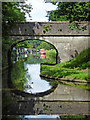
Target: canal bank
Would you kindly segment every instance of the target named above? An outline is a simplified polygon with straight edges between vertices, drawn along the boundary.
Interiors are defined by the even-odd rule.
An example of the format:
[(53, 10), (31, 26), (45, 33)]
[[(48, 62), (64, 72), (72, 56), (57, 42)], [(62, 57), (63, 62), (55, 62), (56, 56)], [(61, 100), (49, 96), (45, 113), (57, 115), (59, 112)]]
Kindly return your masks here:
[(82, 52), (73, 59), (70, 61), (62, 63), (57, 64), (53, 66), (47, 65), (43, 65), (42, 63), (41, 68), (41, 74), (39, 74), (43, 77), (52, 79), (64, 81), (67, 82), (65, 81), (69, 82), (73, 82), (78, 83), (79, 81), (79, 85), (81, 83), (88, 83), (90, 82), (89, 79), (90, 76), (88, 68), (90, 65), (90, 58), (89, 56), (90, 48), (88, 49), (87, 49)]
[[(9, 69), (5, 71), (3, 71), (3, 90), (2, 88), (3, 96), (3, 116), (13, 115), (17, 116), (18, 115), (61, 115), (85, 115), (83, 116), (87, 115), (88, 116), (90, 112), (89, 109), (90, 100), (89, 97), (90, 92), (89, 91), (82, 88), (75, 87), (71, 86), (64, 85), (59, 83), (57, 83), (57, 87), (53, 90), (47, 94), (43, 94), (43, 96), (37, 95), (34, 93), (28, 92), (28, 90), (34, 92), (34, 89), (32, 89), (28, 88), (28, 84), (30, 88), (31, 83), (32, 84), (33, 81), (35, 84), (40, 80), (37, 79), (41, 79), (41, 81), (44, 82), (44, 80), (47, 81), (48, 84), (48, 81), (50, 86), (54, 85), (53, 80), (50, 81), (46, 79), (42, 79), (40, 78), (39, 73), (40, 75), (40, 65), (38, 64), (28, 64), (28, 61), (26, 60), (29, 60), (29, 62), (36, 58), (38, 57), (32, 57), (30, 55), (28, 59), (22, 59), (17, 62), (18, 63), (13, 63), (13, 66)], [(30, 84), (27, 83), (23, 78), (28, 78)], [(43, 88), (43, 84), (45, 87), (46, 82), (41, 85), (40, 85), (40, 90), (42, 85), (42, 90)], [(11, 81), (13, 86), (14, 85), (14, 88), (9, 86), (9, 82), (11, 85)], [(20, 76), (22, 72), (24, 76)], [(19, 92), (18, 91), (19, 88), (21, 91), (21, 93)], [(51, 89), (52, 87), (49, 88), (45, 90)], [(19, 82), (19, 80), (21, 80), (20, 84), (18, 82)], [(24, 84), (22, 84), (24, 80), (24, 82), (26, 83)], [(32, 87), (34, 87), (34, 83), (33, 85)], [(38, 73), (38, 75), (35, 74)], [(32, 81), (34, 79), (36, 80)], [(24, 89), (24, 90), (22, 89), (23, 87)], [(16, 82), (13, 81), (18, 81)], [(40, 81), (39, 84), (41, 83)], [(10, 71), (11, 69), (11, 73)], [(14, 83), (18, 83), (16, 84)], [(19, 67), (21, 68), (18, 68)], [(27, 87), (26, 86), (27, 84)], [(22, 94), (23, 93), (25, 94)]]

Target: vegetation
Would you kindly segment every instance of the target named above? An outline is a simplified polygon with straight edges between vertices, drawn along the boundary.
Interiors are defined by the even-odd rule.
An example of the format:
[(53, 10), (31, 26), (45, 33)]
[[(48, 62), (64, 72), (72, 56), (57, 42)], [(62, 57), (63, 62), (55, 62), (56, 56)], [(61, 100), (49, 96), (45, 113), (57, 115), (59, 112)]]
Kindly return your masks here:
[[(38, 40), (26, 40), (28, 41), (24, 41), (19, 43), (14, 47), (16, 48), (21, 47), (22, 48), (26, 48), (35, 49), (35, 51), (40, 50), (40, 49), (44, 49), (45, 51), (45, 59), (40, 60), (42, 59), (40, 59), (40, 54), (37, 55), (36, 52), (35, 53), (37, 57), (38, 58), (34, 58), (34, 56), (30, 55), (30, 58), (29, 56), (27, 60), (30, 65), (30, 63), (34, 63), (38, 62), (36, 63), (40, 62), (38, 63), (52, 64), (56, 64), (56, 55), (57, 53), (54, 47), (55, 46), (53, 46), (50, 44), (46, 42)], [(13, 57), (12, 60), (16, 54), (13, 50), (12, 52)]]
[[(54, 10), (48, 12), (49, 20), (54, 21), (69, 21), (70, 23), (70, 25), (69, 25), (72, 30), (74, 29), (79, 30), (84, 30), (86, 29), (85, 25), (84, 27), (80, 27), (78, 23), (78, 22), (83, 21), (89, 21), (89, 16), (90, 8), (89, 10), (90, 6), (90, 2), (58, 2), (57, 7), (57, 8), (58, 9)], [(56, 4), (55, 1), (54, 4)]]
[(54, 66), (42, 65), (41, 66), (41, 75), (46, 75), (46, 76), (59, 78), (64, 77), (71, 78), (69, 77), (83, 80), (88, 80), (90, 78), (90, 74), (89, 76), (88, 73), (80, 71), (83, 69), (87, 69), (88, 70), (89, 65), (90, 67), (90, 59), (88, 55), (88, 53), (90, 50), (90, 49), (88, 49), (84, 51), (78, 55), (72, 60), (68, 62), (58, 64)]
[(84, 69), (88, 69), (88, 68), (90, 65), (90, 56), (89, 58), (90, 54), (89, 56), (90, 52), (90, 48), (89, 48), (85, 50), (78, 55), (73, 59), (70, 61), (63, 63), (62, 63), (55, 65), (59, 67), (60, 66), (61, 67), (68, 68), (81, 70)]
[(59, 117), (63, 120), (89, 120), (90, 118), (89, 119), (90, 116), (88, 115), (62, 115)]
[(28, 39), (27, 41), (24, 41), (19, 43), (14, 47), (17, 48), (19, 47), (24, 48), (30, 48), (31, 46), (29, 43)]
[(43, 32), (44, 34), (50, 30), (52, 29), (50, 27), (52, 26), (44, 26)]
[(49, 50), (54, 49), (54, 46), (53, 46), (49, 43), (42, 41), (40, 45), (36, 47), (38, 48), (35, 49), (42, 49)]
[(11, 72), (12, 70), (11, 75), (11, 80), (15, 88), (23, 91), (24, 90), (24, 86), (27, 80), (26, 81), (25, 74), (27, 70), (24, 70), (24, 59), (22, 59), (20, 60), (14, 64), (13, 65), (12, 69)]
[(26, 61), (24, 62), (27, 64), (35, 64), (40, 63), (38, 64), (43, 63), (43, 59), (42, 61), (39, 54), (35, 54), (37, 55), (32, 56), (34, 55), (30, 55), (28, 56)]
[(89, 21), (89, 16), (90, 8), (89, 10), (90, 4), (90, 2), (60, 2), (56, 5), (58, 6), (57, 10), (50, 11), (49, 14), (49, 20), (56, 21), (71, 21), (69, 22), (76, 21)]
[(67, 68), (58, 67), (54, 66), (42, 65), (41, 68), (41, 75), (44, 74), (47, 76), (52, 77), (52, 76), (58, 78), (65, 77), (70, 78), (70, 77), (78, 79), (80, 79), (85, 80), (83, 79), (88, 80), (88, 76), (89, 78), (88, 73), (85, 73), (81, 71), (77, 70), (75, 70)]
[[(54, 86), (55, 84), (58, 85), (59, 84), (67, 86), (78, 87), (82, 88), (86, 90), (89, 90), (90, 92), (90, 86), (87, 84), (82, 84), (78, 82), (72, 81), (67, 81), (69, 80), (65, 81), (63, 80), (62, 82), (60, 78), (60, 80), (54, 79), (50, 79), (46, 78), (48, 79), (44, 79), (49, 82), (50, 85)], [(42, 78), (43, 80), (43, 77)]]
[(25, 21), (25, 13), (29, 13), (28, 14), (30, 17), (31, 5), (28, 5), (24, 3), (26, 2), (21, 3), (17, 2), (2, 2), (2, 54), (3, 52), (2, 57), (2, 66), (4, 67), (8, 66), (7, 59), (7, 54), (9, 53), (7, 53), (11, 46), (12, 42), (9, 38), (9, 30), (16, 25), (16, 21), (17, 22)]
[(3, 2), (2, 5), (2, 29), (3, 37), (5, 38), (7, 36), (10, 29), (10, 28), (14, 26), (16, 22), (26, 21), (25, 18), (25, 13), (28, 13), (30, 17), (31, 5), (28, 5), (24, 3), (26, 2), (21, 3), (17, 2)]
[(37, 50), (37, 47), (43, 42), (39, 40), (24, 40), (26, 41), (21, 41), (23, 42), (17, 43), (18, 44), (14, 47), (19, 48), (17, 47), (30, 48), (31, 49), (36, 48)]
[(52, 50), (46, 50), (45, 52), (45, 56), (46, 56), (44, 60), (43, 58), (43, 62), (46, 64), (56, 64), (56, 54), (57, 54), (55, 49), (50, 49)]
[(33, 49), (33, 48), (37, 50), (38, 49), (43, 49), (48, 50), (55, 49), (54, 46), (49, 43), (39, 40), (25, 40), (25, 41), (17, 43), (15, 47), (17, 48), (20, 47)]

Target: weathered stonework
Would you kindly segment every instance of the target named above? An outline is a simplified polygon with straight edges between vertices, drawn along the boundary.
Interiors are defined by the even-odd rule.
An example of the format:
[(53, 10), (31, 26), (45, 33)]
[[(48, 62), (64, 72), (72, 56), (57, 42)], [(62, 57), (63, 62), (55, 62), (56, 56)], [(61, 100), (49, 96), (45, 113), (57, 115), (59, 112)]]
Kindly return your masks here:
[(70, 60), (78, 54), (85, 49), (89, 47), (90, 43), (89, 42), (89, 26), (90, 26), (89, 22), (83, 22), (82, 21), (81, 26), (86, 26), (87, 29), (83, 31), (80, 31), (79, 33), (74, 30), (70, 30), (69, 25), (68, 27), (69, 23), (70, 22), (25, 22), (27, 23), (22, 22), (24, 23), (19, 23), (15, 26), (17, 27), (12, 28), (10, 34), (11, 39), (15, 42), (17, 42), (27, 40), (43, 40), (53, 45), (54, 45), (58, 52), (58, 59), (59, 57), (61, 62), (62, 62)]
[(72, 31), (69, 27), (69, 22), (23, 22), (21, 23), (17, 23), (16, 27), (12, 29), (10, 35), (88, 35), (89, 33), (88, 28), (89, 30), (89, 22), (83, 22), (80, 24), (83, 28), (85, 25), (87, 29), (83, 31), (81, 31), (78, 33), (77, 31), (73, 30)]

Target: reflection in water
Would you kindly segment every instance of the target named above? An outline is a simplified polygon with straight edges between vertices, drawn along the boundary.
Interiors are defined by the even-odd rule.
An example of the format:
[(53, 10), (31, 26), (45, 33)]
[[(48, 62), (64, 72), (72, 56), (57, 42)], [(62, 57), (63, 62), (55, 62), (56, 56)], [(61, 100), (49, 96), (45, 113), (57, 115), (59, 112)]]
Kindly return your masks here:
[[(79, 115), (88, 114), (89, 112), (88, 106), (89, 102), (87, 101), (90, 101), (88, 97), (89, 93), (90, 92), (80, 88), (64, 85), (60, 84), (59, 81), (51, 80), (50, 83), (40, 78), (39, 73), (40, 75), (40, 63), (42, 63), (42, 60), (41, 60), (39, 55), (30, 55), (30, 56), (18, 59), (12, 66), (12, 68), (8, 69), (8, 71), (4, 71), (3, 74), (3, 101), (2, 99), (3, 105), (3, 119), (1, 120), (27, 120), (25, 119), (29, 120), (30, 115), (44, 115), (42, 116), (37, 116), (38, 118), (43, 117), (43, 120), (44, 120), (44, 117), (51, 119), (53, 117), (55, 117), (56, 116), (47, 116), (50, 115), (57, 115), (56, 117), (59, 117), (57, 116), (63, 114), (69, 114), (67, 115), (76, 114), (81, 114)], [(46, 91), (47, 90), (50, 89), (52, 93), (50, 94), (44, 94), (43, 96), (26, 94), (26, 92), (31, 93), (31, 92), (35, 94), (35, 90), (38, 94), (38, 92)], [(52, 91), (51, 88), (51, 87), (55, 85), (55, 82), (58, 83), (58, 84), (57, 88)], [(12, 83), (16, 89), (9, 88), (8, 86), (12, 81)], [(23, 92), (17, 91), (16, 88), (17, 89), (23, 91), (25, 92)], [(21, 115), (22, 115), (22, 119), (18, 117)], [(12, 117), (12, 115), (15, 115), (15, 118)], [(33, 120), (33, 117), (37, 117), (35, 116), (31, 116)], [(53, 120), (55, 119), (56, 120), (58, 118), (53, 118)], [(12, 64), (14, 60), (13, 58), (12, 62)], [(15, 94), (17, 92), (20, 94)], [(10, 73), (9, 69), (10, 70), (12, 71)], [(62, 117), (60, 118), (63, 120)], [(67, 120), (69, 120), (68, 117)]]
[[(17, 90), (24, 91), (26, 93), (30, 93), (35, 95), (36, 94), (45, 92), (51, 89), (55, 86), (55, 84), (51, 85), (50, 82), (47, 81), (43, 79), (41, 79), (40, 74), (40, 63), (42, 63), (42, 59), (41, 59), (39, 54), (33, 55), (34, 54), (30, 55), (26, 58), (20, 59), (15, 63), (13, 65), (11, 69), (11, 80), (14, 86)], [(12, 62), (13, 64), (13, 60), (12, 58)]]
[[(25, 115), (23, 118), (23, 120), (24, 120), (28, 119), (26, 120), (33, 118), (33, 119), (36, 118), (36, 119), (41, 118), (52, 118), (50, 119), (54, 118), (52, 119), (57, 118), (54, 120), (58, 120), (56, 119), (61, 120), (59, 115)], [(23, 117), (21, 116), (20, 116), (21, 118)]]
[(25, 68), (27, 71), (25, 77), (25, 78), (27, 81), (25, 84), (25, 90), (23, 91), (30, 93), (34, 93), (32, 94), (43, 92), (48, 90), (52, 88), (52, 86), (48, 84), (50, 83), (46, 81), (41, 79), (39, 75), (40, 73), (40, 64), (24, 64)]
[[(53, 120), (51, 119), (56, 120), (61, 120), (59, 115), (19, 115), (13, 116), (14, 115), (10, 116), (4, 116), (2, 120)], [(66, 118), (65, 120), (67, 120)]]

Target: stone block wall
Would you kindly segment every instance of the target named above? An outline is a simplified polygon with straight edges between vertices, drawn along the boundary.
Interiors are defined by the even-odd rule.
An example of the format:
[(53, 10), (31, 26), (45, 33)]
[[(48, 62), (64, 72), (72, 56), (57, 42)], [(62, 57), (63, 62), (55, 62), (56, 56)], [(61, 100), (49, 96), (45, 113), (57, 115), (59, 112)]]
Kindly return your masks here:
[(81, 22), (80, 26), (85, 27), (86, 25), (86, 30), (77, 32), (76, 30), (71, 30), (69, 27), (69, 22), (23, 22), (21, 23), (17, 23), (17, 25), (13, 28), (11, 29), (10, 34), (11, 35), (54, 35), (52, 36), (57, 35), (88, 35), (89, 33), (89, 26), (90, 26), (89, 22)]

